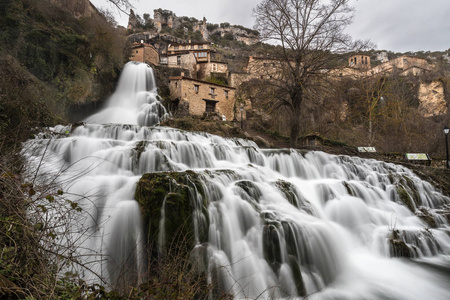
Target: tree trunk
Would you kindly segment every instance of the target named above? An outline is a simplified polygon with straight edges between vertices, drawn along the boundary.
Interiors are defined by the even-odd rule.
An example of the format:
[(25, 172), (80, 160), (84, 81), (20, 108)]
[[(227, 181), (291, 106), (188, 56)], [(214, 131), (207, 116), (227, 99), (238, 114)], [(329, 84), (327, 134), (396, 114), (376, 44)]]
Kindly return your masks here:
[(298, 144), (298, 140), (300, 129), (300, 120), (298, 115), (293, 115), (290, 123), (290, 146), (293, 148), (297, 148)]
[(301, 109), (300, 109), (302, 101), (303, 93), (300, 86), (299, 86), (290, 95), (292, 103), (292, 111), (290, 123), (290, 146), (295, 149), (298, 145), (298, 140), (300, 129), (300, 117)]

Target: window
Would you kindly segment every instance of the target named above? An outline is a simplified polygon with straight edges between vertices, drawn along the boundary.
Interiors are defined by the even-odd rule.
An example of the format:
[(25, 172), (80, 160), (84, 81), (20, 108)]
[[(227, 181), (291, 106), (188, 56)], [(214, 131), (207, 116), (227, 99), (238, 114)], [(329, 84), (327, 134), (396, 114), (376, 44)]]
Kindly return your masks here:
[(181, 56), (177, 56), (177, 65), (181, 65)]
[(199, 49), (203, 49), (203, 45), (199, 45), (198, 48)]
[(183, 50), (186, 50), (188, 48), (185, 46), (183, 46)]
[(213, 95), (215, 91), (215, 88), (210, 88), (210, 94)]
[(224, 94), (227, 99), (228, 97), (229, 91), (228, 90), (224, 90)]
[(179, 50), (179, 46), (174, 46), (174, 50)]
[(136, 53), (139, 53), (138, 49), (137, 51), (136, 49)]
[(194, 85), (194, 90), (197, 95), (199, 91), (199, 85)]

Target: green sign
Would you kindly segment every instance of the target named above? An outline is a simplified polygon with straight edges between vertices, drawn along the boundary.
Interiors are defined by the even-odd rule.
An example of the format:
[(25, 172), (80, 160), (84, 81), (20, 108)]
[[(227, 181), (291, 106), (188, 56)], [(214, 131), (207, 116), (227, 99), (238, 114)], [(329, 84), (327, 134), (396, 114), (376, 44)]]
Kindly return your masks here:
[(427, 154), (425, 153), (406, 153), (406, 156), (408, 160), (430, 160)]
[(358, 147), (358, 151), (361, 152), (376, 152), (376, 151), (375, 147)]

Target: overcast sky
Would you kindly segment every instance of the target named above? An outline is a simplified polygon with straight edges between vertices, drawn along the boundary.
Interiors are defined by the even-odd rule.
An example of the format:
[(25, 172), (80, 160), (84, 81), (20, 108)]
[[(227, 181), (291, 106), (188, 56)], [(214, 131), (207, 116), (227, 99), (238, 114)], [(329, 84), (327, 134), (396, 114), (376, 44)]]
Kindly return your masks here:
[[(369, 39), (377, 45), (377, 49), (399, 52), (416, 51), (442, 51), (450, 48), (450, 0), (351, 0), (351, 4), (355, 7), (355, 16), (353, 24), (347, 30), (354, 39)], [(254, 21), (251, 10), (263, 0), (163, 0), (159, 1), (151, 0), (129, 0), (135, 7), (134, 12), (142, 16), (146, 12), (153, 18), (153, 10), (159, 8), (171, 10), (178, 16), (194, 17), (198, 19), (207, 18), (207, 22), (216, 24), (227, 22), (231, 24), (241, 25), (253, 29)], [(107, 0), (90, 0), (96, 7), (104, 7), (117, 12), (113, 7), (107, 5)], [(126, 26), (128, 22), (128, 16), (122, 13), (116, 18), (120, 25)]]

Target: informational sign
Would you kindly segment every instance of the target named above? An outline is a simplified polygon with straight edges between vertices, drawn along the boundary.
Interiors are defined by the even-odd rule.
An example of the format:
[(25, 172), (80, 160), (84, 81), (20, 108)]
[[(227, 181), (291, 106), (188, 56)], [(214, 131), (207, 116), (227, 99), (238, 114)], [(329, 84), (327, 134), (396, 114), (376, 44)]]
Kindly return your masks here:
[(376, 148), (374, 147), (359, 147), (357, 148), (359, 152), (376, 152)]
[(406, 158), (409, 160), (430, 160), (430, 159), (426, 153), (406, 153)]

